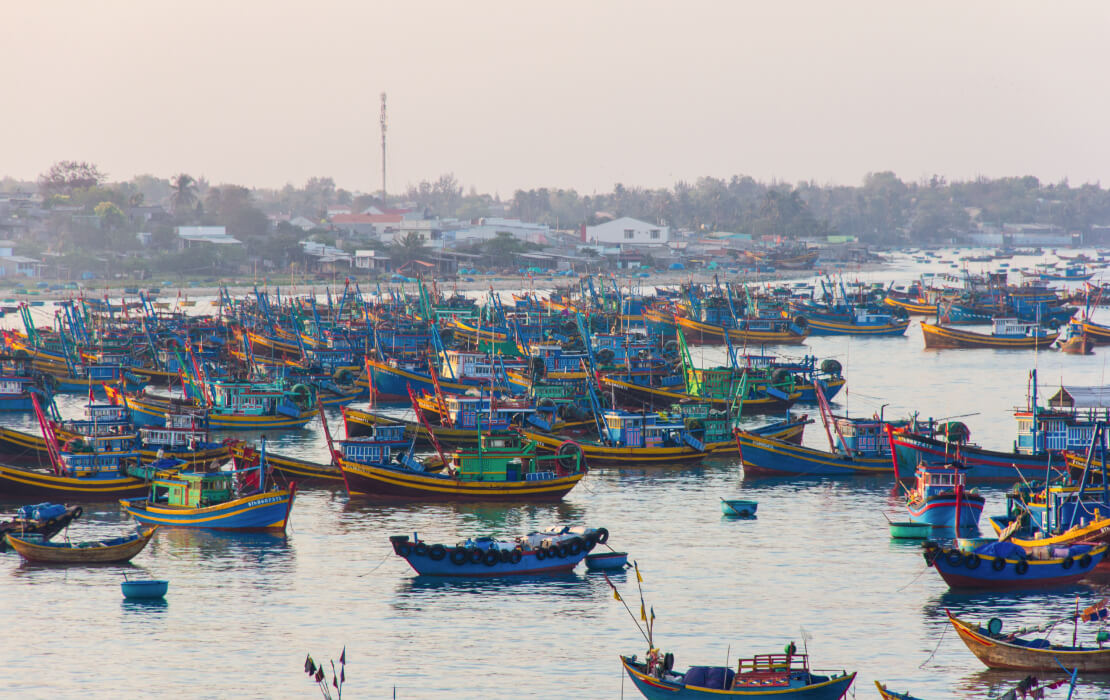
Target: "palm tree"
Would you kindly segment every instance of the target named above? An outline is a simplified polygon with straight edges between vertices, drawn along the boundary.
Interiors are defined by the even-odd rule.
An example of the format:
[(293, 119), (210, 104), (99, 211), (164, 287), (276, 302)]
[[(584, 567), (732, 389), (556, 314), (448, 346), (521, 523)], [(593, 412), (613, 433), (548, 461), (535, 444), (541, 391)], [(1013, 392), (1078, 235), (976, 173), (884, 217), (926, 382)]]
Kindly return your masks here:
[(198, 201), (197, 186), (195, 179), (190, 175), (182, 173), (176, 176), (171, 182), (172, 191), (171, 194), (171, 206), (174, 214), (180, 214), (186, 211), (190, 211), (194, 209)]

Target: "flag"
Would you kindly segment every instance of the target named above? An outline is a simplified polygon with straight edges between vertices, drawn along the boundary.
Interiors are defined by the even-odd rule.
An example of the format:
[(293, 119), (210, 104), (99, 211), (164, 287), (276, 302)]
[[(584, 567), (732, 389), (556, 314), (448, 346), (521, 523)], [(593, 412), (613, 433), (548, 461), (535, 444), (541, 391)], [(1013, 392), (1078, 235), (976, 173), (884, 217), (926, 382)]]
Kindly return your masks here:
[(305, 666), (305, 672), (310, 675), (314, 674), (315, 670), (315, 665), (310, 655), (306, 655)]
[(339, 660), (341, 664), (345, 664), (345, 646), (344, 646)]
[(1084, 621), (1091, 622), (1105, 619), (1110, 616), (1110, 611), (1106, 606), (1108, 599), (1104, 598), (1095, 604), (1084, 609), (1081, 616)]
[(618, 591), (614, 588), (613, 591), (614, 595), (614, 599), (618, 601), (622, 601), (622, 599)]
[(654, 621), (655, 617), (653, 606), (650, 608), (650, 612), (651, 620)]
[(642, 584), (643, 580), (638, 568), (638, 564), (634, 561), (634, 566), (638, 582)]
[(93, 385), (90, 380), (89, 387), (89, 403), (91, 404), (95, 402)]
[(345, 667), (341, 666), (340, 674), (339, 678), (341, 684), (345, 682), (345, 675), (344, 668)]
[(647, 617), (645, 607), (643, 601), (641, 604), (641, 619), (645, 621), (646, 622), (648, 618)]

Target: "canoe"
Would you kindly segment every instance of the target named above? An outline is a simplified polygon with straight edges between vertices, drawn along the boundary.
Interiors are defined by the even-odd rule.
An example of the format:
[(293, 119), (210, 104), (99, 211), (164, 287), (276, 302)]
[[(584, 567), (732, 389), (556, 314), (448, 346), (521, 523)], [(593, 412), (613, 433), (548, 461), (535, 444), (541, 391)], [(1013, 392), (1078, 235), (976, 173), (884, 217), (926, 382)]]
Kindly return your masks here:
[(121, 583), (121, 590), (125, 598), (132, 599), (160, 599), (164, 597), (168, 590), (169, 581), (164, 580), (128, 580)]
[(66, 542), (62, 543), (34, 542), (9, 533), (7, 539), (11, 547), (28, 561), (43, 563), (82, 564), (127, 562), (143, 550), (157, 529), (157, 525), (141, 530), (138, 534), (98, 541), (74, 543)]
[(723, 515), (731, 517), (751, 518), (755, 517), (756, 512), (758, 505), (756, 501), (737, 499), (730, 500), (722, 499), (720, 507)]
[(1044, 638), (1024, 639), (1015, 635), (1001, 633), (1001, 626), (993, 632), (958, 618), (946, 609), (949, 621), (970, 651), (988, 668), (1057, 673), (1063, 668), (1076, 670), (1079, 674), (1110, 673), (1110, 647), (1105, 648), (1059, 645), (1053, 644)]
[(904, 522), (889, 522), (890, 537), (897, 539), (925, 539), (931, 534), (932, 526), (927, 523), (902, 521)]

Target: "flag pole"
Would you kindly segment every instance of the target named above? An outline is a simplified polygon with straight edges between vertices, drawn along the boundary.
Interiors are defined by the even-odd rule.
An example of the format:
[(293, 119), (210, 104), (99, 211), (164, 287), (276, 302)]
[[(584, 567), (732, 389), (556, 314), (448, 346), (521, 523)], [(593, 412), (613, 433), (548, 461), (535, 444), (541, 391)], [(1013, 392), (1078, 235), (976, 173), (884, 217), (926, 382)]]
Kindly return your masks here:
[(646, 613), (642, 589), (642, 577), (638, 569), (638, 564), (634, 559), (634, 565), (641, 604), (641, 618), (646, 624), (648, 637), (649, 647), (654, 648), (652, 624), (648, 621)]
[(607, 583), (612, 589), (614, 594), (614, 598), (622, 603), (644, 638), (649, 643), (649, 649), (653, 649), (652, 643), (650, 638), (644, 630), (627, 604), (621, 596), (615, 586), (609, 578), (607, 574), (603, 574)]

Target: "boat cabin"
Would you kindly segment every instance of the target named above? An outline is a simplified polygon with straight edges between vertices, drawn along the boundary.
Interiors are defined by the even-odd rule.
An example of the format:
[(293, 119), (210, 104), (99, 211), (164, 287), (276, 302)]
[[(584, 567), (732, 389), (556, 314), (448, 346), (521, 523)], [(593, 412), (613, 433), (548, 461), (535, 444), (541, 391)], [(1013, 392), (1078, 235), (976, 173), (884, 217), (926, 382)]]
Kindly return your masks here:
[[(675, 421), (663, 421), (659, 415), (654, 413), (634, 413), (616, 410), (607, 410), (603, 412), (604, 424), (609, 441), (615, 446), (634, 448), (649, 448), (678, 447), (687, 444), (689, 435), (683, 422)], [(694, 447), (700, 451), (704, 447)]]
[(232, 472), (179, 472), (173, 476), (157, 479), (152, 482), (152, 502), (168, 505), (189, 508), (196, 508), (225, 503), (233, 498)]
[(926, 501), (931, 497), (955, 492), (957, 488), (965, 485), (965, 473), (962, 466), (954, 463), (943, 465), (931, 465), (923, 462), (918, 465), (916, 472), (916, 481), (913, 493), (921, 501)]
[(1002, 338), (1029, 338), (1046, 337), (1049, 331), (1040, 327), (1038, 323), (1023, 322), (1016, 318), (994, 318), (992, 324), (992, 336)]
[(131, 451), (95, 452), (78, 452), (62, 451), (59, 456), (62, 462), (62, 470), (66, 476), (77, 478), (117, 478), (124, 467), (124, 459), (137, 459), (138, 453)]
[(404, 424), (381, 423), (372, 426), (372, 436), (368, 437), (350, 438), (339, 443), (345, 460), (362, 464), (375, 465), (388, 465), (392, 463), (394, 455), (408, 447), (410, 443), (404, 437)]
[(890, 454), (890, 444), (885, 431), (885, 423), (877, 419), (857, 419), (840, 416), (834, 418), (838, 434), (844, 438), (838, 441), (842, 449), (853, 455), (864, 456), (884, 456)]

